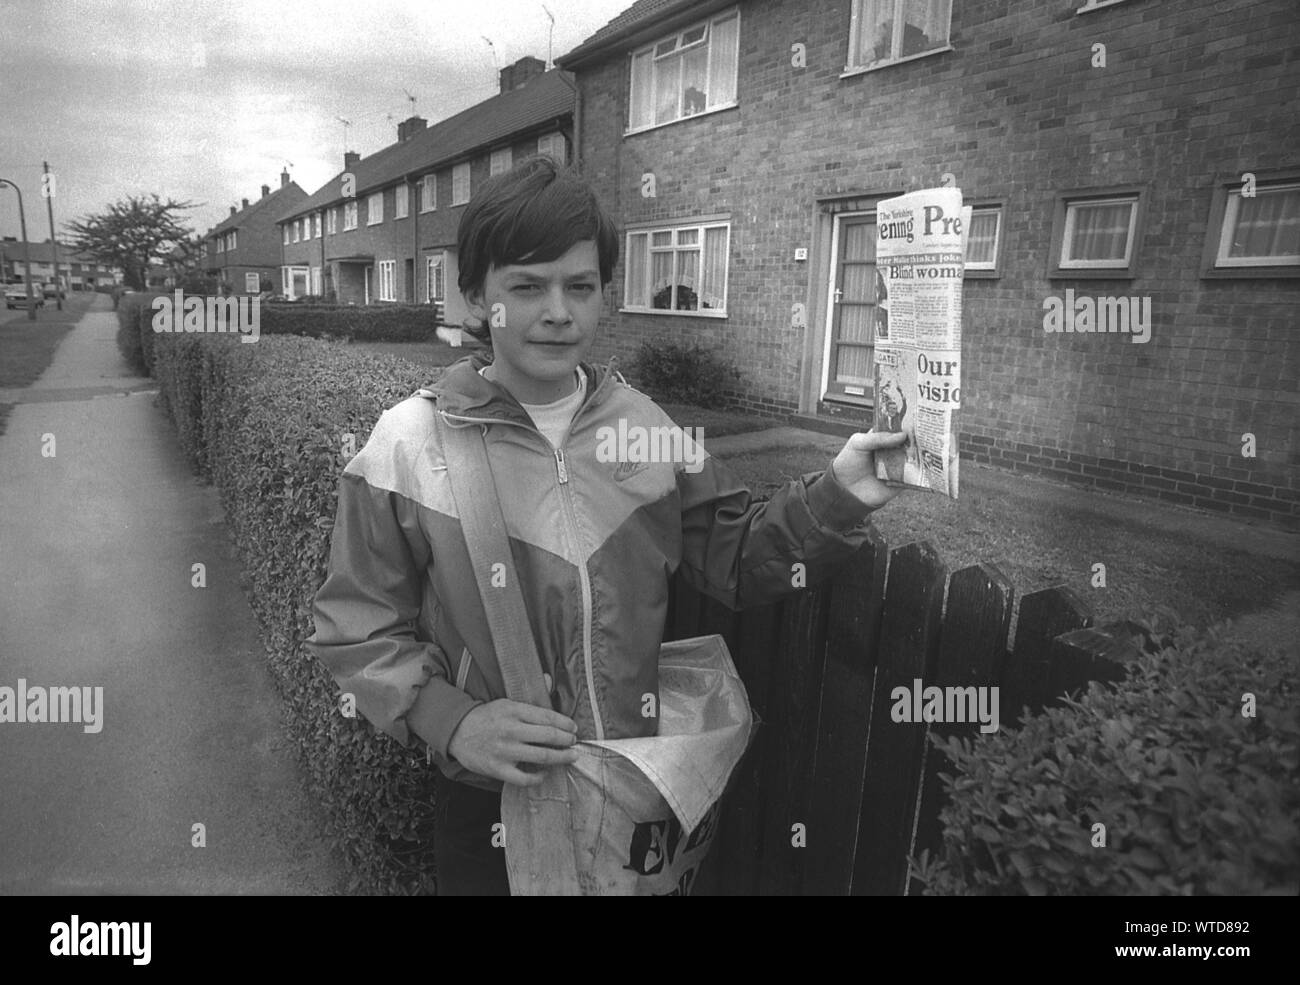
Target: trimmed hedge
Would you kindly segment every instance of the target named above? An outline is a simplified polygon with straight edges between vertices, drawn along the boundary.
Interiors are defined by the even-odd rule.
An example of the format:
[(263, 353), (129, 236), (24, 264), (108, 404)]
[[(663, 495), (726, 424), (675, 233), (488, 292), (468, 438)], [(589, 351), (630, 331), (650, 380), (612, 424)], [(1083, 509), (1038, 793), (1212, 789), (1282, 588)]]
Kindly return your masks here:
[(258, 621), (285, 712), (285, 726), (294, 740), (312, 792), (325, 811), (334, 844), (344, 853), (353, 875), (349, 891), (392, 894), (431, 892), (434, 885), (431, 827), (432, 768), (361, 718), (345, 718), (339, 707), (339, 689), (324, 667), (308, 653), (302, 643), (314, 630), (310, 604), (326, 572), (339, 477), (353, 447), (359, 451), (382, 411), (429, 382), (429, 371), (394, 357), (366, 355), (344, 346), (301, 338), (262, 338), (255, 344), (241, 344), (235, 335), (158, 335), (153, 360), (162, 402), (175, 422), (182, 446), (198, 472), (218, 486), (244, 574), (246, 593)]
[[(1294, 653), (1249, 648), (1221, 639), (1215, 629), (1199, 632), (1145, 621), (1145, 649), (1119, 685), (1093, 684), (1082, 698), (1032, 718), (1021, 728), (971, 740), (934, 741), (956, 766), (957, 774), (943, 776), (949, 802), (941, 814), (945, 841), (937, 858), (912, 859), (913, 874), (926, 885), (925, 895), (1239, 895), (1294, 894), (1300, 875), (1300, 673)], [(1104, 824), (1105, 845), (1094, 847), (1097, 823)], [(1254, 695), (1255, 716), (1245, 716), (1247, 695)]]
[[(258, 335), (299, 335), (308, 337), (373, 342), (436, 342), (436, 310), (431, 305), (389, 305), (381, 306), (313, 305), (293, 303), (259, 302)], [(117, 336), (118, 349), (134, 368), (147, 375), (153, 375), (153, 351), (156, 334), (152, 328), (154, 298), (161, 296), (172, 297), (174, 292), (153, 291), (123, 296), (117, 309), (119, 326)]]

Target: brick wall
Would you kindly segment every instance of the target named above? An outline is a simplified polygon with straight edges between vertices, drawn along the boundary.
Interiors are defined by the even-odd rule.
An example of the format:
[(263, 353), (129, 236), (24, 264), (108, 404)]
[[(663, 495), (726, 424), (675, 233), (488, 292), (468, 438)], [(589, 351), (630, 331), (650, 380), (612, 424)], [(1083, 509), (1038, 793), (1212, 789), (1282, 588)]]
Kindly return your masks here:
[[(962, 455), (975, 461), (1153, 496), (1240, 516), (1300, 526), (1296, 313), (1300, 280), (1207, 280), (1199, 270), (1216, 176), (1300, 165), (1300, 129), (1296, 122), (1300, 29), (1290, 0), (1135, 0), (1076, 16), (1081, 0), (969, 0), (953, 5), (952, 51), (845, 78), (850, 0), (799, 3), (756, 0), (741, 6), (739, 106), (626, 137), (628, 53), (577, 72), (583, 106), (582, 169), (620, 222), (729, 212), (731, 229), (728, 319), (615, 313), (622, 297), (622, 262), (609, 295), (598, 354), (630, 357), (643, 340), (700, 341), (723, 348), (746, 376), (731, 402), (746, 409), (816, 412), (802, 330), (790, 328), (792, 303), (816, 304), (815, 264), (793, 260), (794, 247), (815, 244), (818, 201), (832, 196), (929, 187), (951, 171), (967, 198), (1002, 202), (1004, 246), (1000, 278), (966, 281)], [(1058, 192), (1122, 184), (1144, 184), (1147, 210), (1135, 278), (1117, 281), (1048, 278), (1053, 211)], [(1122, 335), (1045, 334), (1042, 326), (1044, 297), (1087, 294), (1151, 297), (1152, 340), (1141, 345)], [(807, 68), (791, 67), (791, 44), (807, 45)], [(656, 198), (639, 194), (643, 172), (656, 174)], [(1107, 67), (1091, 67), (1093, 43), (1107, 45)], [(1240, 454), (1246, 431), (1256, 435), (1256, 458)]]

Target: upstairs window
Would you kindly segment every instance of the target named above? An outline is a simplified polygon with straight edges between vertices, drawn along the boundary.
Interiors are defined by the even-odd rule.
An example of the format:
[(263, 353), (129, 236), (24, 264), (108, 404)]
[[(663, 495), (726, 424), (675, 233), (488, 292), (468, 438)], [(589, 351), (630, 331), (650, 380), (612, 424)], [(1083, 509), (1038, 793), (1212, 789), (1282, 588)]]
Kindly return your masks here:
[(425, 212), (435, 210), (437, 206), (436, 185), (436, 174), (431, 173), (423, 176), (420, 186), (420, 200), (419, 207), (421, 212)]
[(452, 172), (452, 196), (451, 205), (456, 206), (468, 203), (471, 195), (470, 164), (466, 162), (455, 166)]
[(733, 10), (660, 40), (633, 53), (631, 63), (629, 132), (673, 122), (699, 113), (735, 105), (737, 92), (739, 13)]
[(850, 29), (850, 46), (847, 70), (877, 67), (948, 48), (951, 16), (951, 0), (853, 0)]
[(395, 197), (394, 218), (404, 218), (408, 216), (409, 212), (409, 189), (407, 183), (403, 182), (395, 187)]
[(490, 158), (490, 177), (509, 170), (512, 166), (512, 160), (511, 149), (507, 147), (497, 150), (492, 151)]
[(547, 156), (555, 160), (558, 164), (563, 165), (567, 163), (567, 157), (565, 139), (562, 133), (557, 132), (538, 138), (537, 154)]
[(367, 225), (373, 225), (383, 222), (383, 193), (380, 191), (371, 194), (368, 198), (367, 205)]

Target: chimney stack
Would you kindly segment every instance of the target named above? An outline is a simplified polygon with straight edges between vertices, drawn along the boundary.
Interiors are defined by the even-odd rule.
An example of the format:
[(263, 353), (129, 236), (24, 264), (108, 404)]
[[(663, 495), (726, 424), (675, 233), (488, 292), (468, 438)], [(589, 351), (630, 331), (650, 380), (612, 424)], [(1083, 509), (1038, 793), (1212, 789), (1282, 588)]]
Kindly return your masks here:
[(502, 94), (522, 87), (531, 79), (545, 73), (545, 63), (533, 56), (524, 56), (511, 65), (500, 70), (500, 90)]
[(285, 187), (289, 184), (290, 180), (289, 172), (286, 169), (281, 171), (281, 188)]
[(242, 202), (242, 209), (245, 210), (249, 207), (249, 199), (243, 197)]
[(427, 120), (418, 116), (413, 116), (398, 124), (398, 142), (404, 142), (412, 137), (427, 126)]
[(236, 215), (238, 210), (233, 204), (230, 208), (230, 214), (232, 217)]
[(344, 158), (344, 171), (351, 171), (356, 167), (360, 160), (360, 153), (353, 151), (345, 151)]
[(270, 193), (270, 186), (264, 183), (261, 187), (261, 197), (267, 197)]

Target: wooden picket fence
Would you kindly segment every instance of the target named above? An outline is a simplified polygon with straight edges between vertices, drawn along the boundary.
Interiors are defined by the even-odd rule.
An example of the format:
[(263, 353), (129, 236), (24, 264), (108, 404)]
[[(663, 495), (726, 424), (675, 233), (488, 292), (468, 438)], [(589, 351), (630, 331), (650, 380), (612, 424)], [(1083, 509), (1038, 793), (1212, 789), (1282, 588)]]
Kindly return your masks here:
[(1022, 597), (1013, 644), (1007, 646), (1014, 596), (1008, 580), (992, 565), (980, 564), (949, 574), (933, 547), (924, 541), (893, 549), (873, 530), (870, 541), (826, 583), (777, 604), (736, 613), (675, 579), (665, 640), (717, 633), (724, 636), (763, 725), (728, 789), (716, 842), (695, 887), (698, 895), (900, 895), (909, 892), (907, 855), (941, 846), (939, 815), (944, 796), (938, 773), (952, 771), (950, 762), (925, 739), (930, 728), (947, 735), (978, 734), (979, 724), (896, 724), (890, 718), (892, 690), (921, 678), (925, 686), (999, 685), (1001, 725), (1015, 726), (1022, 706), (1036, 711), (1093, 680), (1118, 680), (1135, 649), (1123, 625), (1095, 630), (1089, 608), (1069, 588), (1051, 588)]

